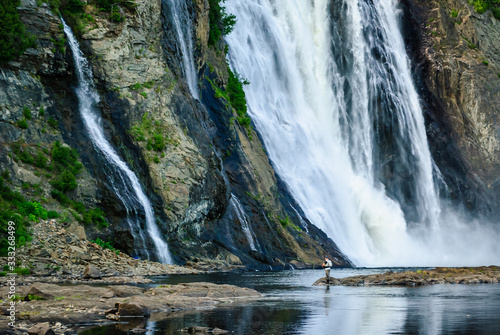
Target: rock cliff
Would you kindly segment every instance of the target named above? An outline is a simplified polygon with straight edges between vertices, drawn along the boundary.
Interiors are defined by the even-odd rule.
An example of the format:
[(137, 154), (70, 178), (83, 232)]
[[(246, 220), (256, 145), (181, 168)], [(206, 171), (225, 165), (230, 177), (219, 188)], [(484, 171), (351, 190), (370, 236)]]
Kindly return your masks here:
[[(217, 47), (208, 47), (208, 1), (202, 0), (188, 3), (189, 14), (194, 24), (196, 40), (195, 60), (201, 93), (200, 101), (192, 97), (182, 71), (182, 62), (168, 1), (154, 0), (136, 0), (136, 8), (120, 8), (121, 20), (110, 20), (110, 16), (89, 3), (83, 7), (85, 20), (68, 20), (78, 32), (81, 48), (93, 67), (95, 83), (100, 95), (99, 108), (107, 137), (141, 181), (153, 205), (159, 225), (177, 263), (194, 263), (214, 260), (230, 265), (245, 265), (251, 268), (282, 269), (291, 265), (295, 267), (314, 266), (326, 253), (336, 258), (338, 266), (351, 265), (326, 235), (306, 221), (294, 208), (293, 200), (275, 174), (257, 134), (239, 125), (230, 104), (216, 92), (226, 86), (228, 74), (222, 39)], [(126, 209), (117, 198), (102, 169), (102, 164), (83, 129), (73, 88), (75, 80), (70, 50), (67, 46), (60, 19), (45, 2), (39, 7), (35, 1), (23, 0), (19, 11), (28, 31), (37, 36), (37, 47), (28, 49), (23, 56), (0, 67), (0, 97), (2, 102), (0, 124), (0, 170), (10, 172), (12, 187), (64, 215), (61, 225), (82, 221), (75, 209), (75, 201), (88, 208), (101, 207), (104, 211), (109, 227), (100, 229), (92, 225), (85, 226), (87, 236), (92, 239), (97, 237), (114, 242), (116, 248), (133, 254), (133, 241), (125, 221)], [(56, 141), (77, 150), (84, 167), (77, 175), (78, 187), (65, 193), (72, 205), (52, 199), (53, 172), (21, 158), (18, 152), (43, 153), (50, 164), (51, 150)], [(30, 109), (32, 117), (25, 129), (18, 125), (26, 108)], [(29, 194), (39, 189), (41, 193)]]
[(415, 77), (422, 97), (427, 120), (427, 131), (433, 156), (449, 188), (441, 190), (473, 213), (477, 212), (495, 217), (500, 213), (500, 125), (500, 21), (494, 18), (490, 11), (480, 14), (476, 13), (473, 6), (465, 0), (437, 0), (433, 1), (407, 0), (403, 2), (406, 7), (405, 30), (407, 43), (412, 50)]

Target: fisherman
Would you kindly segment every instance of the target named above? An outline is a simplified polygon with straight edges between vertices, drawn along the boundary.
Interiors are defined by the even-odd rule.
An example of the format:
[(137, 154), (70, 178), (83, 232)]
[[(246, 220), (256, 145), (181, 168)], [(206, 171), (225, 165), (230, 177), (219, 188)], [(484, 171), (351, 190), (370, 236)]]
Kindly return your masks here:
[(330, 282), (330, 270), (332, 266), (332, 262), (329, 258), (325, 256), (325, 260), (322, 266), (325, 270), (326, 278), (326, 283), (329, 284)]

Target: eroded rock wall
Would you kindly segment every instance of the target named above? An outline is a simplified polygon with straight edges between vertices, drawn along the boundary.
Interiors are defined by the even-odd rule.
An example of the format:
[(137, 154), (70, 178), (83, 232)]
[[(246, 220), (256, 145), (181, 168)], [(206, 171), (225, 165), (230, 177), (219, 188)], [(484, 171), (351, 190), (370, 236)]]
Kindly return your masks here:
[(413, 50), (415, 76), (422, 96), (428, 123), (427, 129), (433, 156), (449, 188), (442, 191), (469, 209), (471, 213), (479, 212), (495, 217), (500, 211), (500, 22), (488, 11), (483, 14), (477, 14), (473, 6), (464, 0), (437, 0), (433, 1), (409, 0), (404, 2), (407, 6), (407, 17), (405, 27), (407, 43)]

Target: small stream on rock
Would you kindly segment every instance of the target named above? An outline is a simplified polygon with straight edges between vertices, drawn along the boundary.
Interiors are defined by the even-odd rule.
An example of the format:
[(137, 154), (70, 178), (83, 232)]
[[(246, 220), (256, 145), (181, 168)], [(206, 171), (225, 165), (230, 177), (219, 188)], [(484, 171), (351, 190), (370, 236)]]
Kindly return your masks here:
[[(135, 250), (136, 254), (142, 258), (157, 260), (164, 263), (172, 263), (168, 246), (162, 237), (161, 232), (156, 224), (153, 208), (136, 175), (119, 156), (105, 137), (101, 117), (96, 109), (96, 105), (99, 101), (99, 96), (94, 86), (92, 69), (80, 49), (79, 44), (66, 22), (61, 18), (64, 28), (73, 56), (78, 81), (76, 91), (79, 103), (78, 107), (90, 140), (94, 148), (103, 159), (104, 163), (102, 167), (106, 174), (110, 187), (125, 207), (127, 214), (127, 221), (130, 231), (134, 238)], [(152, 242), (154, 245), (153, 249), (148, 245)], [(151, 249), (156, 250), (155, 254), (150, 253)]]
[[(263, 298), (249, 302), (230, 304), (219, 309), (196, 310), (154, 314), (147, 320), (138, 320), (130, 325), (119, 325), (100, 328), (94, 328), (80, 334), (115, 334), (134, 334), (128, 330), (138, 327), (146, 330), (144, 334), (180, 334), (181, 329), (194, 326), (216, 327), (227, 330), (232, 334), (427, 334), (500, 334), (500, 284), (464, 285), (438, 285), (418, 287), (349, 287), (333, 286), (329, 288), (311, 286), (316, 280), (324, 275), (323, 270), (304, 270), (300, 271), (230, 273), (223, 273), (200, 275), (180, 275), (161, 278), (155, 278), (157, 284), (172, 285), (180, 283), (205, 281), (220, 284), (230, 284), (252, 288), (264, 294)], [(332, 269), (332, 277), (345, 277), (355, 275), (381, 273), (391, 270), (395, 272), (408, 270), (408, 268), (359, 268), (355, 269)]]

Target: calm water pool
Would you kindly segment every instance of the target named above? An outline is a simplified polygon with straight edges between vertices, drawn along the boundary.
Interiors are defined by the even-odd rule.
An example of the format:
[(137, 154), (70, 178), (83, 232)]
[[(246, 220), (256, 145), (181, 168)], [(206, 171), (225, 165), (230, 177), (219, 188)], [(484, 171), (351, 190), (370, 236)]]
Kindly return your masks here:
[[(466, 285), (440, 285), (407, 288), (403, 287), (311, 287), (312, 283), (324, 274), (322, 270), (308, 270), (304, 271), (258, 272), (235, 274), (216, 274), (192, 276), (175, 276), (156, 278), (157, 284), (172, 284), (197, 281), (207, 281), (220, 284), (224, 283), (253, 288), (263, 293), (263, 298), (243, 306), (234, 306), (216, 309), (156, 314), (145, 322), (133, 325), (145, 327), (148, 335), (159, 334), (180, 334), (182, 328), (192, 326), (202, 326), (217, 327), (228, 330), (233, 334), (500, 334), (500, 284)], [(389, 269), (341, 269), (332, 271), (332, 276), (341, 277), (361, 274), (382, 273)], [(130, 326), (122, 325), (89, 330), (84, 334), (129, 334)], [(396, 271), (404, 269), (390, 269)]]

